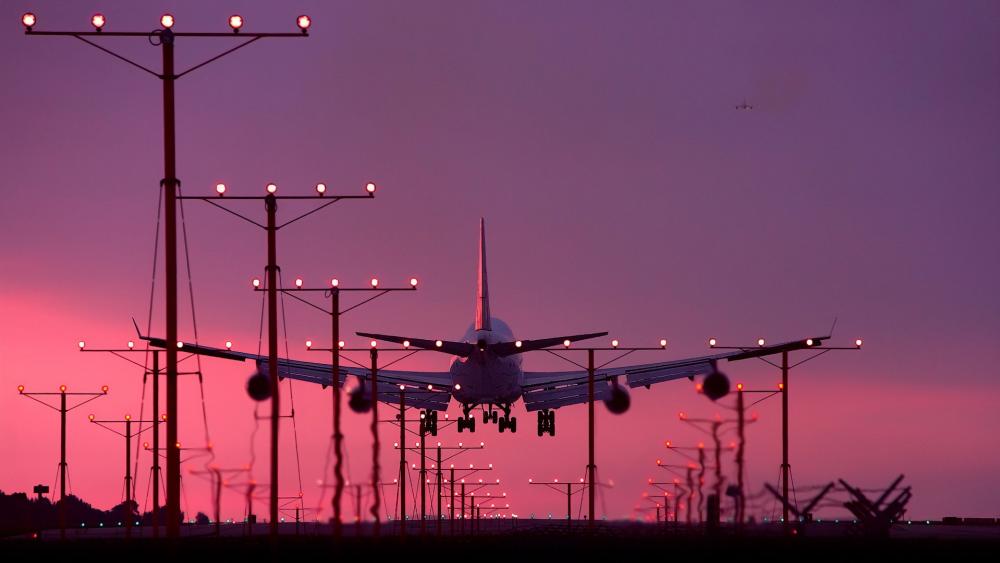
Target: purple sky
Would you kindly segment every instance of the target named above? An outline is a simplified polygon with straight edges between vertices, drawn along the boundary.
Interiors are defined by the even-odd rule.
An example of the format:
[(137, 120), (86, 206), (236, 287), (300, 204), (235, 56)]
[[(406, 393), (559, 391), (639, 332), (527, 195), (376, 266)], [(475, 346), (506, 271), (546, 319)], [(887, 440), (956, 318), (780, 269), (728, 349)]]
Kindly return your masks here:
[[(141, 377), (120, 359), (76, 353), (76, 341), (118, 347), (134, 335), (128, 318), (147, 319), (158, 182), (162, 175), (160, 82), (70, 38), (24, 37), (17, 20), (25, 9), (38, 13), (38, 29), (86, 29), (92, 10), (106, 13), (109, 30), (154, 29), (161, 11), (171, 11), (184, 31), (223, 30), (229, 13), (242, 13), (251, 31), (292, 31), (296, 14), (309, 13), (315, 21), (310, 39), (262, 41), (177, 83), (178, 167), (185, 194), (208, 194), (223, 180), (234, 194), (262, 194), (265, 182), (276, 181), (282, 194), (308, 194), (318, 180), (337, 192), (359, 192), (368, 179), (380, 184), (377, 201), (343, 202), (280, 233), (279, 260), (285, 276), (318, 285), (333, 275), (356, 286), (375, 274), (387, 282), (421, 278), (417, 295), (389, 296), (344, 318), (344, 328), (455, 339), (473, 319), (477, 218), (488, 220), (492, 310), (524, 338), (607, 329), (625, 345), (647, 345), (668, 337), (670, 351), (635, 358), (642, 362), (704, 353), (709, 335), (731, 343), (823, 333), (838, 315), (837, 342), (866, 338), (865, 351), (828, 355), (792, 372), (792, 466), (797, 486), (842, 478), (874, 488), (905, 472), (913, 485), (912, 516), (996, 515), (1000, 494), (992, 484), (1000, 467), (996, 438), (1000, 325), (998, 226), (1000, 167), (1000, 5), (994, 2), (336, 2), (158, 2), (15, 2), (3, 3), (0, 163), (5, 173), (0, 219), (0, 453), (0, 490), (25, 490), (56, 475), (58, 416), (16, 395), (15, 387), (87, 390), (109, 383), (113, 392), (71, 418), (70, 469), (74, 492), (104, 507), (120, 501), (119, 440), (85, 423), (88, 412), (112, 418), (139, 411)], [(260, 302), (247, 283), (264, 269), (264, 234), (204, 204), (188, 201), (185, 210), (201, 342), (256, 350)], [(599, 476), (616, 481), (600, 505), (609, 517), (630, 516), (666, 438), (680, 445), (702, 439), (676, 419), (677, 410), (708, 416), (718, 412), (688, 382), (635, 391), (629, 415), (614, 418), (599, 408)], [(527, 478), (582, 477), (585, 462), (585, 408), (563, 408), (556, 439), (536, 439), (533, 418), (518, 408), (523, 431), (514, 437), (480, 431), (488, 449), (467, 461), (494, 463), (518, 514), (563, 512), (559, 498), (527, 487)], [(243, 389), (249, 366), (204, 361), (209, 431), (222, 467), (249, 463), (253, 408)], [(303, 488), (307, 506), (317, 507), (329, 433), (329, 394), (302, 383), (294, 386)], [(763, 402), (749, 437), (750, 491), (776, 479), (780, 454), (778, 401)], [(301, 343), (328, 339), (326, 318), (289, 302), (288, 341), (294, 358), (321, 360)], [(181, 441), (201, 445), (204, 435), (197, 384), (185, 379), (182, 389)], [(352, 479), (368, 475), (366, 419), (351, 415), (346, 422)], [(763, 363), (726, 366), (732, 378), (753, 387), (772, 387), (779, 375)], [(179, 42), (177, 66), (184, 68), (231, 45), (230, 41)], [(144, 41), (106, 38), (102, 42), (155, 67), (160, 53)], [(283, 438), (283, 495), (299, 489), (289, 424)], [(209, 485), (188, 475), (186, 510), (208, 510)], [(257, 434), (255, 476), (266, 482), (266, 431)], [(444, 371), (447, 358), (424, 354), (406, 366)], [(182, 337), (194, 338), (183, 271)], [(528, 369), (568, 369), (537, 354), (526, 359)], [(226, 518), (242, 515), (238, 494), (224, 498)], [(162, 286), (157, 287), (153, 327), (162, 327)], [(735, 111), (745, 98), (756, 110)], [(262, 205), (244, 209), (262, 218)]]

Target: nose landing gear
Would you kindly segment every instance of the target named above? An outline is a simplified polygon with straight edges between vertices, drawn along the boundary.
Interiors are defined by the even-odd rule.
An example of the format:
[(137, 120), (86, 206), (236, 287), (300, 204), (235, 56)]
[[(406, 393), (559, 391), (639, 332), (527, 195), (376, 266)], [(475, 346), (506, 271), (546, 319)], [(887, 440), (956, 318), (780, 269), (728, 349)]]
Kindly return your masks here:
[(537, 416), (537, 432), (538, 436), (543, 436), (546, 432), (551, 436), (555, 436), (555, 411), (546, 409), (538, 411)]

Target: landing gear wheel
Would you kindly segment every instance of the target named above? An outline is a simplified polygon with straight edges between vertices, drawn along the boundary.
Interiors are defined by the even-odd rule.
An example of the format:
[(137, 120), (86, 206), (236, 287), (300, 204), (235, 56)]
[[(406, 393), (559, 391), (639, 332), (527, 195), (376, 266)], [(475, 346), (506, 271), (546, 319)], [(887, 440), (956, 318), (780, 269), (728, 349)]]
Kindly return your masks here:
[(499, 414), (496, 410), (491, 413), (492, 421), (494, 423), (498, 423), (499, 418)]
[(548, 429), (549, 435), (554, 437), (556, 432), (556, 426), (555, 421), (556, 415), (555, 411), (550, 411), (548, 415)]
[(476, 421), (475, 417), (471, 416), (467, 417), (467, 426), (471, 434), (475, 432)]
[(498, 429), (500, 433), (504, 433), (508, 426), (507, 419), (506, 417), (500, 417), (498, 421)]
[(507, 417), (507, 425), (511, 433), (516, 433), (517, 425), (517, 421), (516, 417)]
[(458, 418), (457, 419), (457, 429), (458, 433), (462, 433), (465, 427), (465, 417), (460, 417)]

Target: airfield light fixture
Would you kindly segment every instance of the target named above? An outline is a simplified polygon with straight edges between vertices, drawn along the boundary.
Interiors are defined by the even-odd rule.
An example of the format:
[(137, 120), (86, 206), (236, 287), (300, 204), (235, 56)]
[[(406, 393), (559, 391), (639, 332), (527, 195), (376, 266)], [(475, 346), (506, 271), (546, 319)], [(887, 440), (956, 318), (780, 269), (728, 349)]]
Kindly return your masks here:
[(404, 340), (402, 344), (403, 347), (405, 348), (409, 348), (410, 344), (409, 340)]
[(100, 13), (96, 13), (91, 17), (91, 22), (93, 26), (97, 32), (101, 32), (103, 27), (106, 23), (106, 19), (104, 15)]
[(232, 346), (232, 342), (230, 341), (226, 341), (225, 344), (225, 348), (226, 346), (227, 350), (231, 350)]
[(307, 349), (311, 349), (313, 344), (311, 340), (306, 340), (305, 345)]
[(759, 338), (757, 341), (757, 343), (759, 347), (763, 347), (765, 344), (765, 339), (763, 338)]
[(135, 344), (133, 340), (132, 342), (131, 340), (127, 342), (127, 346), (129, 349), (133, 349)]
[(84, 341), (80, 341), (78, 342), (78, 346), (80, 349), (84, 349), (86, 344), (85, 343)]
[(571, 341), (567, 339), (563, 342), (564, 347), (569, 348), (571, 344)]
[(60, 392), (65, 392), (67, 388), (68, 387), (64, 384), (62, 385), (60, 385), (59, 388)]
[(861, 348), (863, 344), (863, 340), (859, 338), (857, 340), (856, 338), (855, 344), (857, 348)]
[(321, 198), (325, 193), (327, 188), (325, 184), (323, 183), (317, 183), (315, 187), (317, 193)]
[(276, 193), (277, 189), (277, 185), (274, 183), (268, 183), (266, 186), (266, 190), (269, 194), (273, 194)]
[(376, 340), (372, 340), (370, 343), (371, 348), (376, 348), (377, 346), (377, 342)]
[(224, 196), (225, 193), (227, 188), (225, 184), (223, 183), (218, 183), (215, 188), (217, 193), (220, 197)]
[(518, 340), (515, 343), (515, 347), (517, 348), (521, 348), (523, 345), (522, 341)]
[(17, 388), (19, 394), (23, 392), (25, 388), (24, 385), (18, 385)]
[(665, 348), (667, 345), (667, 340), (665, 339), (661, 339), (659, 342), (659, 344), (661, 348)]
[(303, 34), (307, 33), (308, 28), (311, 26), (311, 20), (309, 16), (305, 15), (299, 15), (296, 20), (297, 26), (299, 27)]
[(335, 288), (339, 286), (339, 280), (336, 278), (332, 278), (330, 282), (331, 286)]
[(439, 340), (436, 340), (435, 342), (435, 346), (439, 348), (441, 348), (443, 345), (443, 341)]
[(371, 182), (367, 182), (365, 186), (365, 189), (367, 193), (373, 196), (376, 191), (377, 187), (375, 183)]
[(296, 287), (296, 288), (301, 289), (303, 284), (303, 282), (302, 278), (296, 278), (294, 282)]
[(617, 348), (619, 344), (619, 340), (615, 339), (611, 341), (611, 344), (613, 348)]
[(411, 278), (409, 284), (410, 282), (411, 287), (413, 287), (415, 288), (418, 284), (419, 283), (417, 278)]
[(175, 22), (174, 16), (168, 13), (166, 13), (161, 16), (160, 21), (161, 26), (166, 29), (170, 29), (174, 26)]
[(377, 288), (379, 283), (379, 282), (378, 278), (373, 277), (370, 281), (371, 285), (373, 288)]
[(30, 32), (37, 21), (35, 14), (28, 12), (22, 15), (21, 21), (27, 32)]
[(252, 280), (252, 284), (254, 288), (259, 288), (261, 284), (261, 280), (259, 278), (255, 278)]
[(709, 346), (711, 347), (715, 347), (717, 344), (717, 340), (714, 338), (710, 338), (709, 341)]
[(234, 33), (238, 33), (240, 29), (244, 24), (244, 20), (243, 17), (237, 14), (231, 15), (228, 20), (228, 25), (232, 28)]

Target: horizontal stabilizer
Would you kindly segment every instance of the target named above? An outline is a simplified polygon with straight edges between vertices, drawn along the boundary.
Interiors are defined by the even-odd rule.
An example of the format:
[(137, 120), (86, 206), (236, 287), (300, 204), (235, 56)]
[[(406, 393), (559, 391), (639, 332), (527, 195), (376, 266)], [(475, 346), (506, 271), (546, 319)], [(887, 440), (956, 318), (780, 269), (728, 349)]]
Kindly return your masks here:
[(492, 344), (490, 348), (497, 356), (504, 357), (513, 355), (528, 351), (537, 350), (554, 346), (563, 345), (566, 341), (573, 342), (590, 339), (607, 335), (607, 332), (599, 332), (564, 336), (533, 340), (525, 340), (513, 342), (503, 342)]
[(358, 336), (395, 343), (414, 348), (436, 351), (460, 357), (468, 357), (474, 351), (474, 346), (470, 343), (439, 340), (434, 340), (404, 337), (391, 335), (357, 332)]

